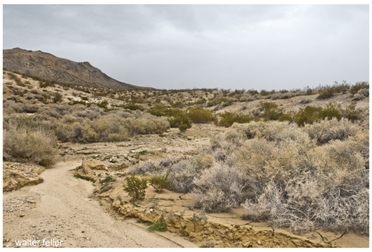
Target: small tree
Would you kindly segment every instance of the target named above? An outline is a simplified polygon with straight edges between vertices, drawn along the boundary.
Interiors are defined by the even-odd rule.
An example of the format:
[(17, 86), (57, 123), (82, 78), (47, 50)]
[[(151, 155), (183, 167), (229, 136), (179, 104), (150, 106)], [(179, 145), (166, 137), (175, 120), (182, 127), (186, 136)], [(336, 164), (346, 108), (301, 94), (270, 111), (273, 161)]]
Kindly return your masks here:
[(132, 197), (132, 200), (140, 200), (144, 198), (145, 196), (145, 191), (148, 186), (147, 184), (148, 180), (146, 177), (140, 178), (132, 174), (131, 177), (126, 176), (126, 183), (123, 184), (124, 190), (129, 193), (127, 194)]

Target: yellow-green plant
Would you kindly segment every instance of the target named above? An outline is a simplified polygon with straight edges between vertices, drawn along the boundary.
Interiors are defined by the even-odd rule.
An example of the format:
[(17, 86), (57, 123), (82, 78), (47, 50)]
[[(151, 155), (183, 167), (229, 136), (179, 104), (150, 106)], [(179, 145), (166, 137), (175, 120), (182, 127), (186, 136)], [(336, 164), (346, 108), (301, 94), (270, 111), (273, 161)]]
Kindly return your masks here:
[(167, 188), (169, 184), (168, 178), (170, 170), (168, 170), (166, 174), (162, 176), (163, 175), (158, 174), (151, 177), (149, 180), (150, 185), (154, 188), (156, 192), (162, 192), (164, 188)]
[(126, 183), (123, 184), (124, 190), (124, 191), (128, 192), (128, 194), (131, 198), (132, 196), (132, 200), (140, 200), (144, 198), (145, 196), (145, 191), (148, 186), (147, 184), (148, 180), (148, 178), (146, 177), (141, 177), (143, 178), (138, 177), (133, 174), (132, 173), (131, 177), (126, 176)]

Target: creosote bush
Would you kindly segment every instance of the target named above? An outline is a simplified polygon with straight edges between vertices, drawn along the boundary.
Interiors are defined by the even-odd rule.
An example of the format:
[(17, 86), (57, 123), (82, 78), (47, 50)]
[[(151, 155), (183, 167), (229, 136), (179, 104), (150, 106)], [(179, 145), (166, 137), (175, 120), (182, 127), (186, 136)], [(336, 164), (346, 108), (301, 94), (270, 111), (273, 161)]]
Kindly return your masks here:
[(124, 189), (132, 199), (133, 201), (138, 200), (144, 199), (146, 191), (145, 191), (148, 186), (147, 184), (148, 182), (148, 178), (146, 177), (141, 177), (143, 178), (138, 177), (133, 174), (130, 177), (126, 176), (126, 181), (123, 185)]
[(212, 121), (213, 119), (213, 114), (211, 110), (206, 109), (199, 107), (196, 107), (188, 109), (187, 114), (188, 117), (195, 123), (207, 123)]
[(233, 113), (231, 112), (226, 111), (223, 113), (219, 113), (216, 115), (220, 117), (220, 119), (215, 120), (215, 124), (221, 126), (230, 127), (232, 124), (237, 123), (247, 123), (251, 121), (253, 119), (247, 115)]

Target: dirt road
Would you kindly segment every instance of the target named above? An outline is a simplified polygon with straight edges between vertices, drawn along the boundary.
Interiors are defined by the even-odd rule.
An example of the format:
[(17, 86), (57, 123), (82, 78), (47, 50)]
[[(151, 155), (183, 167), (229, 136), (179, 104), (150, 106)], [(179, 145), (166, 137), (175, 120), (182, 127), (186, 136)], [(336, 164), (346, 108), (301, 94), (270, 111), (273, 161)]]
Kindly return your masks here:
[(98, 202), (89, 198), (95, 188), (91, 182), (79, 179), (73, 177), (73, 169), (81, 164), (81, 160), (76, 159), (66, 162), (61, 162), (41, 174), (45, 182), (35, 186), (25, 187), (20, 190), (3, 194), (3, 229), (4, 247), (121, 247), (144, 247), (148, 248), (157, 247), (195, 247), (195, 245), (179, 237), (174, 241), (165, 238), (156, 233), (148, 231), (136, 225), (133, 220), (124, 220), (124, 218), (116, 218), (108, 215)]

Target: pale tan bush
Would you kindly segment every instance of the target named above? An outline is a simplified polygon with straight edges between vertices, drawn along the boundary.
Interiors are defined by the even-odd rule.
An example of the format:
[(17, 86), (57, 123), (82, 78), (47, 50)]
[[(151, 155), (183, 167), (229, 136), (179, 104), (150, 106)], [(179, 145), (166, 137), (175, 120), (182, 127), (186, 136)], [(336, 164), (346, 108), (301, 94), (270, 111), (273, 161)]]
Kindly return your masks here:
[(287, 139), (298, 140), (301, 138), (305, 137), (303, 131), (294, 124), (288, 122), (270, 121), (266, 122), (262, 121), (257, 122), (253, 121), (246, 124), (235, 124), (231, 127), (244, 136), (247, 140), (255, 137), (259, 138), (263, 138), (270, 141), (276, 141), (276, 142)]
[[(368, 233), (369, 204), (368, 197), (369, 178), (368, 171), (369, 130), (360, 131), (356, 125), (348, 121), (329, 120), (316, 125), (324, 131), (320, 137), (323, 145), (319, 145), (317, 137), (311, 138), (308, 134), (308, 129), (302, 129), (293, 124), (273, 122), (253, 122), (235, 125), (224, 134), (215, 137), (210, 150), (214, 157), (222, 157), (226, 171), (230, 169), (237, 169), (241, 171), (245, 180), (245, 186), (241, 193), (244, 197), (245, 218), (254, 221), (269, 221), (276, 227), (287, 228), (297, 232), (314, 230), (320, 227), (336, 232), (352, 230), (356, 232)], [(206, 186), (209, 190), (198, 190), (197, 206), (210, 207), (218, 211), (224, 211), (234, 204), (234, 198), (219, 188), (210, 189)], [(203, 177), (203, 184), (209, 185), (213, 179), (204, 175), (194, 180), (199, 181)]]
[(206, 212), (223, 212), (227, 211), (232, 207), (238, 206), (247, 196), (247, 182), (245, 174), (239, 169), (225, 165), (221, 163), (217, 163), (210, 168), (203, 171), (200, 176), (195, 178), (193, 182), (195, 186), (194, 192), (197, 194), (196, 207), (204, 208)]
[(4, 159), (7, 161), (30, 162), (42, 165), (48, 167), (52, 165), (56, 162), (57, 158), (57, 150), (54, 148), (56, 144), (55, 138), (53, 133), (42, 130), (34, 130), (30, 128), (21, 128), (17, 125), (12, 124), (9, 128), (3, 131), (3, 143)]
[(102, 117), (98, 119), (97, 119), (92, 122), (92, 128), (94, 129), (98, 136), (98, 141), (123, 141), (129, 139), (129, 134), (128, 130), (123, 122), (124, 119), (109, 117)]
[(178, 163), (182, 160), (185, 160), (185, 158), (169, 158), (171, 159), (166, 159), (154, 161), (147, 161), (133, 168), (129, 173), (129, 174), (148, 175), (152, 176), (153, 175), (159, 174), (164, 175), (166, 171)]
[(202, 171), (211, 167), (214, 163), (214, 159), (210, 155), (202, 154), (192, 158), (183, 160), (178, 163), (171, 168), (169, 176), (169, 182), (170, 180), (169, 188), (177, 192), (181, 192), (186, 193), (191, 191), (195, 186), (194, 182), (194, 178), (199, 177)]
[(328, 119), (311, 124), (305, 124), (304, 131), (308, 133), (311, 138), (316, 139), (320, 143), (326, 143), (332, 140), (337, 140), (335, 139), (343, 140), (349, 137), (357, 134), (358, 130), (357, 126), (343, 117), (339, 122), (336, 118), (332, 118), (334, 119), (328, 120)]
[(59, 127), (56, 129), (56, 133), (58, 140), (65, 142), (78, 142), (80, 143), (93, 142), (97, 141), (98, 135), (90, 126), (87, 122), (81, 123), (75, 122), (71, 124), (64, 124)]

